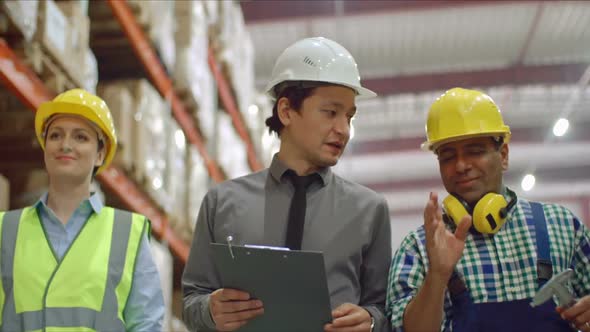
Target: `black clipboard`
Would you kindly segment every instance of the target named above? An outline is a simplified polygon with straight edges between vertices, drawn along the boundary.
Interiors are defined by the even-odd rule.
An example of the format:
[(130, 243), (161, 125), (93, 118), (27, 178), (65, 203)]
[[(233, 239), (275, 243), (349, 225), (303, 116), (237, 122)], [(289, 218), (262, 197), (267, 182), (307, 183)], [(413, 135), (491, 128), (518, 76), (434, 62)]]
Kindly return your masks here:
[(280, 250), (211, 243), (212, 256), (221, 280), (222, 287), (238, 289), (249, 292), (252, 296), (262, 301), (264, 306), (264, 314), (253, 319), (237, 331), (244, 332), (323, 332), (324, 325), (331, 322), (331, 308), (323, 256), (322, 252)]

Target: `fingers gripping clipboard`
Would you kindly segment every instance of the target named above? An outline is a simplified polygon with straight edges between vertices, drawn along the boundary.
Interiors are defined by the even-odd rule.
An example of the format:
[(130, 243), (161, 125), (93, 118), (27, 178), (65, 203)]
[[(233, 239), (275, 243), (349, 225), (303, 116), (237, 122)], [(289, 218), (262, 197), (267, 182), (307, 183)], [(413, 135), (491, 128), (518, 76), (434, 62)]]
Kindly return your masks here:
[(238, 330), (241, 332), (322, 332), (324, 324), (331, 322), (331, 309), (323, 256), (322, 252), (276, 250), (265, 248), (254, 248), (241, 246), (211, 243), (212, 255), (220, 277), (223, 288), (232, 288), (247, 291), (252, 297), (262, 300), (264, 307), (264, 314), (255, 318)]

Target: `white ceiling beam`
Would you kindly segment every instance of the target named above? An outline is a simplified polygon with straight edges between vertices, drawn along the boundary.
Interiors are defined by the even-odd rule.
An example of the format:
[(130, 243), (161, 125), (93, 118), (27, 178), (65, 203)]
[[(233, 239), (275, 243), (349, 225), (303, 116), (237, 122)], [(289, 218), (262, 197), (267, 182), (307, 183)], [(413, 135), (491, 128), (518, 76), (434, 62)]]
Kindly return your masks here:
[[(335, 171), (349, 179), (364, 184), (431, 179), (435, 179), (439, 176), (437, 160), (433, 153), (416, 150), (390, 153), (344, 156), (335, 167)], [(524, 144), (514, 143), (509, 145), (510, 150), (509, 157), (509, 167), (512, 172), (522, 172), (537, 169), (556, 169), (572, 167), (590, 166), (590, 150), (588, 142), (569, 142), (565, 143), (532, 143)]]

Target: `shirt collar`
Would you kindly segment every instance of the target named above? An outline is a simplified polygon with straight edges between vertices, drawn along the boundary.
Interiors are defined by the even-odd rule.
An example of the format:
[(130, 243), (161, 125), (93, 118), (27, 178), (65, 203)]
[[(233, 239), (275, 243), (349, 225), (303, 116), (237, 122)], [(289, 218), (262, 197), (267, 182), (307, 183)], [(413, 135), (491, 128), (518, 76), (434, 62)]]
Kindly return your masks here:
[(501, 192), (507, 203), (509, 206), (512, 202), (512, 205), (508, 211), (509, 212), (511, 212), (518, 202), (518, 197), (516, 193), (509, 188), (503, 185), (502, 188)]
[[(289, 170), (288, 166), (283, 163), (278, 157), (278, 152), (273, 157), (271, 164), (269, 168), (269, 171), (271, 175), (277, 182), (281, 182), (283, 176), (286, 171)], [(320, 177), (322, 181), (323, 185), (327, 185), (329, 183), (331, 176), (331, 167), (324, 167), (316, 172)]]
[(88, 200), (93, 210), (96, 214), (99, 214), (104, 206), (102, 202), (98, 193), (96, 192), (92, 193), (89, 199)]
[[(79, 208), (90, 209), (98, 215), (104, 206), (100, 198), (99, 194), (95, 192), (96, 193), (91, 193), (90, 197), (81, 203)], [(48, 209), (47, 204), (48, 192), (45, 192), (40, 198), (34, 205), (35, 208), (44, 207), (42, 208)]]

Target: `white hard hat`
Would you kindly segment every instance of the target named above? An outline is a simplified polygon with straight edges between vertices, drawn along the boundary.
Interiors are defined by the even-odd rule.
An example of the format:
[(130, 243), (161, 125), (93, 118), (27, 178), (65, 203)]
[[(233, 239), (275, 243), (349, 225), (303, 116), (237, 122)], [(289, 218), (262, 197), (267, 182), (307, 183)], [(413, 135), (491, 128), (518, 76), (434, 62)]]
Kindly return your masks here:
[(271, 79), (265, 89), (271, 97), (276, 98), (275, 88), (278, 84), (289, 81), (309, 81), (316, 82), (331, 83), (348, 87), (356, 91), (358, 98), (364, 98), (375, 97), (376, 93), (361, 86), (359, 73), (357, 65), (351, 54), (341, 45), (329, 39), (321, 37), (316, 37), (312, 38), (308, 38), (298, 41), (287, 48), (283, 52), (278, 58), (273, 69)]

